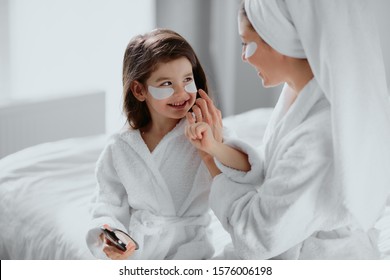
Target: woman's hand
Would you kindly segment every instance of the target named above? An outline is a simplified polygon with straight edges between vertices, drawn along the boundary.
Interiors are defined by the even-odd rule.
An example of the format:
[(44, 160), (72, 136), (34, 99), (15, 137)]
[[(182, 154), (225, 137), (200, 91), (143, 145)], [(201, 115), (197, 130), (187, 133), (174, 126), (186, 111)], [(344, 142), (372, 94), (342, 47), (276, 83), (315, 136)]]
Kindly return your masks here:
[(223, 126), (222, 119), (222, 115), (220, 110), (216, 108), (213, 102), (210, 97), (206, 94), (207, 93), (200, 88), (199, 93), (201, 97), (196, 100), (196, 104), (192, 108), (196, 118), (196, 123), (204, 122), (208, 124), (210, 127), (215, 140), (221, 143), (223, 139), (222, 130)]

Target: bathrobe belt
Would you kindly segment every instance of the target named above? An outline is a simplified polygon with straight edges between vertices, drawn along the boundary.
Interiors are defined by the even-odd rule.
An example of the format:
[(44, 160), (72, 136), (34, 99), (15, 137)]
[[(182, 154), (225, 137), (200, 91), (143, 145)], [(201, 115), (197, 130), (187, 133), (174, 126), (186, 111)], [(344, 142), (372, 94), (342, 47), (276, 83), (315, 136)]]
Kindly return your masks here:
[(146, 235), (154, 235), (170, 229), (175, 227), (196, 226), (205, 226), (209, 225), (210, 221), (210, 217), (207, 213), (202, 215), (194, 216), (168, 216), (156, 215), (147, 210), (134, 210), (131, 215), (130, 227), (130, 231), (136, 232), (141, 231)]

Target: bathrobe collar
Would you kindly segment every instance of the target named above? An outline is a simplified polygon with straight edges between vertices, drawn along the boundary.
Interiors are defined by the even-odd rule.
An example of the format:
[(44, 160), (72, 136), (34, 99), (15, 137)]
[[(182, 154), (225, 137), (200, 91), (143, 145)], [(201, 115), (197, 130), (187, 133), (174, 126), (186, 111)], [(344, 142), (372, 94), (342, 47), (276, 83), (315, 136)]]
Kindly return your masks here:
[(294, 98), (294, 94), (289, 86), (285, 84), (276, 106), (272, 114), (264, 136), (264, 143), (268, 143), (273, 138), (281, 139), (293, 129), (299, 125), (303, 121), (313, 108), (321, 99), (325, 100), (324, 94), (320, 88), (315, 78), (314, 78), (308, 82), (293, 102)]
[(161, 151), (165, 149), (167, 145), (177, 137), (183, 136), (185, 124), (185, 119), (181, 119), (178, 123), (171, 131), (164, 136), (152, 152), (148, 148), (143, 139), (139, 130), (129, 130), (123, 133), (122, 132), (122, 137), (130, 146), (139, 157), (145, 162), (145, 165), (149, 167), (153, 176), (149, 178), (153, 183), (152, 189), (156, 187), (162, 188), (162, 191), (157, 190), (156, 199), (161, 195), (166, 197), (161, 199), (167, 203), (158, 203), (160, 208), (164, 209), (163, 213), (170, 213), (170, 215), (176, 215), (176, 210), (173, 202), (171, 193), (162, 175), (158, 168), (158, 157), (155, 156)]

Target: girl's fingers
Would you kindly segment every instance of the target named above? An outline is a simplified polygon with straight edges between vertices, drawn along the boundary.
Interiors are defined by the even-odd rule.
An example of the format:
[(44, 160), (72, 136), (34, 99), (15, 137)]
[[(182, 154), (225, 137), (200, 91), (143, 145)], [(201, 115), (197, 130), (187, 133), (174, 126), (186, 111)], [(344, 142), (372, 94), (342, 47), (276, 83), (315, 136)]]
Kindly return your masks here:
[(126, 246), (127, 250), (125, 252), (120, 250), (117, 248), (113, 246), (109, 246), (107, 245), (103, 248), (103, 252), (105, 253), (108, 258), (113, 259), (126, 259), (131, 255), (132, 255), (135, 250), (135, 244), (131, 242)]
[(104, 240), (103, 240), (105, 244), (109, 246), (113, 246), (113, 243), (108, 239), (104, 236), (103, 235)]
[(203, 138), (203, 134), (207, 129), (207, 127), (205, 123), (202, 123), (195, 127), (195, 133), (198, 139), (202, 139)]
[(194, 138), (194, 136), (192, 132), (191, 127), (186, 127), (186, 137), (191, 140), (195, 139)]
[(185, 127), (185, 135), (188, 139), (193, 140), (197, 139), (196, 138), (196, 134), (195, 136), (193, 127), (197, 124), (195, 123), (192, 124)]
[(135, 242), (130, 242), (126, 245), (127, 251), (126, 249), (126, 254), (131, 253), (134, 251), (135, 251), (136, 247), (137, 246), (133, 243)]
[(202, 134), (207, 128), (205, 123), (195, 123), (195, 124), (189, 127), (191, 138), (192, 139), (194, 140), (198, 139), (202, 139)]

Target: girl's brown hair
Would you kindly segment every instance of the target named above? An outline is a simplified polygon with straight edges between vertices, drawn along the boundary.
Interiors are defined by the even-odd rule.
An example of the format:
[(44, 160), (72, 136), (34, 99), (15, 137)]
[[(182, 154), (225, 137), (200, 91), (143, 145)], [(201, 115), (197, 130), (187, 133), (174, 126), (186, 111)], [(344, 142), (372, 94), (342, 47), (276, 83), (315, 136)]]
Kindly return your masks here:
[(131, 89), (132, 82), (137, 81), (146, 87), (146, 80), (150, 77), (152, 72), (156, 70), (158, 63), (168, 62), (185, 56), (191, 62), (195, 83), (198, 89), (202, 89), (208, 92), (207, 80), (203, 69), (194, 51), (188, 42), (180, 35), (172, 30), (164, 29), (156, 29), (151, 32), (133, 37), (127, 46), (124, 56), (123, 65), (123, 110), (126, 116), (128, 124), (134, 129), (138, 129), (144, 127), (150, 122), (151, 118), (146, 102), (142, 102), (136, 99)]

